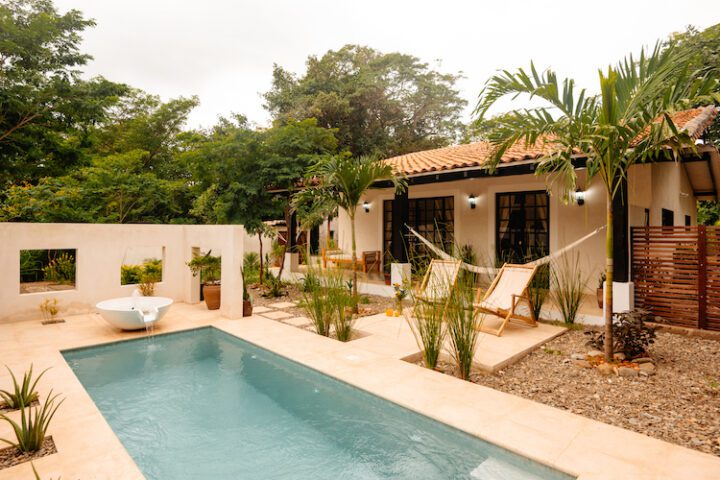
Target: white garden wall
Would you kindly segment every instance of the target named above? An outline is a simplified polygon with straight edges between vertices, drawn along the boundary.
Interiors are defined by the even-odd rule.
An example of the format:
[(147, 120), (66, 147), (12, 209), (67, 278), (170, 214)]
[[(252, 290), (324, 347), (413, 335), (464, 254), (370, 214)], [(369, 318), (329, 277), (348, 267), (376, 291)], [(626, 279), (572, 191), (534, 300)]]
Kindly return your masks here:
[[(162, 281), (156, 285), (156, 295), (169, 297), (181, 302), (195, 303), (199, 301), (199, 278), (193, 277), (186, 264), (192, 257), (193, 248), (205, 252), (211, 249), (213, 254), (222, 256), (221, 313), (228, 318), (242, 317), (242, 284), (241, 271), (246, 235), (243, 226), (215, 225), (157, 225), (0, 223), (0, 322), (34, 319), (41, 317), (39, 305), (46, 298), (58, 299), (61, 315), (93, 312), (95, 303), (106, 299), (132, 295), (135, 285), (120, 285), (120, 267), (130, 248), (136, 251), (156, 251), (158, 247), (164, 248), (163, 271)], [(71, 290), (20, 294), (20, 251), (37, 249), (76, 249), (76, 287)]]

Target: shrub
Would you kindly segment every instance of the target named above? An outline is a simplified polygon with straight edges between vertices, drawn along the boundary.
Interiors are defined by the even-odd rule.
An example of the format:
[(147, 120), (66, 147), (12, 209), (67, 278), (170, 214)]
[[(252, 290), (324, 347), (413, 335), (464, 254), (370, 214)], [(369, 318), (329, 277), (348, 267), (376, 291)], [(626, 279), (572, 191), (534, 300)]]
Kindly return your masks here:
[[(654, 343), (656, 336), (657, 327), (652, 327), (645, 325), (645, 321), (651, 317), (648, 311), (640, 309), (613, 314), (614, 352), (622, 352), (627, 358), (631, 359), (637, 357), (646, 353), (650, 345)], [(605, 336), (604, 332), (599, 332), (589, 331), (584, 333), (590, 337), (587, 344), (599, 350), (603, 349)]]
[(330, 305), (332, 316), (331, 316), (336, 338), (340, 341), (345, 342), (352, 340), (353, 329), (355, 318), (353, 311), (357, 303), (351, 292), (343, 288), (330, 288), (327, 293), (327, 300)]
[(314, 289), (320, 286), (320, 281), (317, 275), (313, 269), (308, 269), (303, 279), (300, 289), (303, 292), (310, 292)]
[(39, 397), (36, 390), (37, 383), (47, 370), (42, 371), (33, 381), (33, 366), (31, 365), (28, 371), (23, 376), (22, 384), (19, 385), (14, 374), (6, 365), (6, 368), (11, 376), (13, 384), (13, 391), (0, 390), (0, 397), (11, 409), (19, 409), (29, 405)]
[(334, 273), (322, 275), (312, 272), (313, 281), (307, 290), (302, 290), (303, 300), (301, 304), (310, 318), (317, 333), (324, 336), (330, 336), (331, 330), (335, 331), (336, 338), (341, 341), (349, 341), (352, 336), (354, 321), (354, 317), (352, 312), (355, 302), (350, 290), (348, 290), (341, 275)]
[(286, 293), (284, 289), (285, 285), (280, 278), (280, 275), (274, 276), (271, 272), (267, 271), (267, 280), (265, 286), (265, 290), (262, 296), (269, 298), (277, 298), (285, 295)]
[(57, 256), (49, 261), (49, 262), (46, 266), (42, 268), (43, 276), (43, 280), (63, 284), (74, 284), (75, 280), (75, 257), (67, 252), (62, 252)]
[(444, 303), (424, 302), (414, 298), (413, 307), (411, 317), (406, 312), (405, 317), (411, 329), (419, 348), (421, 348), (424, 363), (427, 368), (436, 369), (441, 351), (443, 342), (446, 335), (446, 331), (443, 319), (445, 308)]
[(543, 306), (549, 293), (548, 286), (550, 282), (550, 266), (547, 264), (543, 264), (538, 266), (536, 273), (528, 288), (529, 297), (532, 305), (535, 318), (540, 318)]
[(551, 296), (554, 302), (560, 310), (563, 320), (567, 324), (572, 324), (575, 322), (588, 280), (588, 276), (584, 274), (580, 264), (580, 258), (577, 254), (571, 257), (564, 257), (562, 261), (555, 265), (551, 272)]
[(140, 283), (140, 278), (142, 274), (142, 267), (139, 265), (121, 265), (121, 285), (131, 285)]
[(463, 379), (469, 379), (478, 338), (481, 321), (481, 317), (473, 312), (473, 290), (470, 285), (460, 284), (451, 292), (446, 312), (447, 334), (450, 340), (451, 349), (450, 353), (456, 365), (458, 376)]
[(254, 252), (246, 252), (244, 255), (243, 263), (243, 267), (245, 271), (254, 270), (256, 271), (259, 270), (259, 262), (260, 258), (258, 253)]
[(46, 298), (40, 305), (40, 309), (43, 316), (45, 322), (54, 322), (55, 318), (59, 311), (58, 304), (58, 300), (55, 298)]
[(219, 284), (221, 276), (221, 257), (211, 255), (211, 251), (209, 251), (205, 254), (194, 255), (193, 259), (189, 262), (187, 264), (194, 276), (200, 275), (201, 283), (209, 285)]
[(49, 424), (57, 410), (64, 400), (55, 403), (59, 395), (52, 395), (52, 390), (43, 404), (36, 407), (22, 406), (21, 413), (20, 423), (16, 422), (3, 414), (0, 414), (0, 418), (6, 421), (11, 425), (16, 437), (16, 443), (6, 439), (0, 439), (2, 441), (16, 447), (23, 452), (34, 452), (40, 450), (43, 444)]

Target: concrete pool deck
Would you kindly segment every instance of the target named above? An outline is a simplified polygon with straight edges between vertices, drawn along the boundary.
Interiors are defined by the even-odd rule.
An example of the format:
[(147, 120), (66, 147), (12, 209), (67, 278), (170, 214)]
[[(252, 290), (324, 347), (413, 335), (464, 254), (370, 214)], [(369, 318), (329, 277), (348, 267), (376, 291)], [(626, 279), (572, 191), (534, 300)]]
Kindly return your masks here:
[[(517, 453), (585, 480), (629, 478), (638, 479), (717, 479), (720, 475), (720, 458), (658, 440), (416, 366), (385, 352), (363, 347), (364, 337), (349, 343), (341, 343), (292, 326), (258, 316), (237, 320), (225, 319), (199, 305), (176, 304), (156, 329), (156, 334), (211, 325), (261, 347)], [(60, 350), (93, 345), (145, 336), (145, 332), (134, 333), (116, 331), (95, 314), (66, 317), (67, 323), (42, 326), (39, 321), (27, 321), (0, 325), (0, 360), (16, 372), (24, 372), (32, 362), (36, 372), (52, 366), (39, 383), (41, 399), (52, 389), (66, 398), (49, 429), (59, 452), (33, 461), (42, 478), (95, 479), (139, 479), (143, 476), (62, 357)], [(0, 479), (33, 478), (30, 462), (0, 471)], [(13, 438), (9, 424), (0, 422), (0, 438)], [(4, 369), (0, 374), (0, 388), (8, 388), (9, 374)]]

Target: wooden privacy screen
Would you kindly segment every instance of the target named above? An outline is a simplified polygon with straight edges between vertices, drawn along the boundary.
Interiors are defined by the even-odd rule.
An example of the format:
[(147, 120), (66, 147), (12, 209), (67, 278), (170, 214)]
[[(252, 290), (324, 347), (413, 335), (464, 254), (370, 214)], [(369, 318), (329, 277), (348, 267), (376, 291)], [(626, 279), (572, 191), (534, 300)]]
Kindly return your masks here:
[(680, 326), (720, 331), (720, 227), (708, 227), (704, 226), (684, 227), (635, 227), (631, 228), (632, 250), (632, 275), (635, 291), (635, 305), (663, 318), (666, 323)]

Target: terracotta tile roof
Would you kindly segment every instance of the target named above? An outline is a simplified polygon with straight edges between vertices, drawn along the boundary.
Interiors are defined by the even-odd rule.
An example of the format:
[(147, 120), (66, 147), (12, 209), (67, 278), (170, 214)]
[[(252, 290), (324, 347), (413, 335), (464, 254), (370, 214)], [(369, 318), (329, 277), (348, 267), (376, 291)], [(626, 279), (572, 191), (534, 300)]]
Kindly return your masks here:
[[(384, 161), (394, 166), (397, 172), (410, 175), (451, 170), (464, 168), (481, 167), (489, 158), (492, 146), (487, 142), (482, 141), (468, 144), (464, 144), (406, 154), (390, 158)], [(678, 112), (673, 115), (673, 121), (680, 130), (686, 130), (692, 138), (698, 138), (711, 123), (719, 110), (713, 106), (706, 106)], [(501, 165), (526, 160), (535, 160), (551, 152), (553, 144), (549, 142), (541, 142), (529, 147), (521, 144), (517, 144), (506, 151), (501, 160)]]

